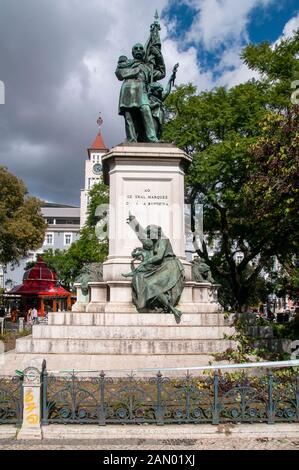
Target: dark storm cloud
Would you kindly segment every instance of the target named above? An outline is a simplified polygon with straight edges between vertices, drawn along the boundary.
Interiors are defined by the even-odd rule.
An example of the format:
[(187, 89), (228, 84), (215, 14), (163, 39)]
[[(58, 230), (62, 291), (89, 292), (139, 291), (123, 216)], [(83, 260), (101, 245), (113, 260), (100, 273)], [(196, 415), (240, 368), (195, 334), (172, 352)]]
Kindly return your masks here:
[[(123, 118), (117, 115), (120, 84), (114, 74), (118, 56), (124, 54), (130, 56), (132, 45), (137, 41), (145, 43), (156, 7), (160, 13), (168, 5), (169, 0), (79, 0), (0, 0), (0, 79), (6, 84), (6, 104), (0, 106), (0, 165), (4, 165), (26, 183), (30, 193), (52, 202), (79, 203), (80, 190), (84, 184), (84, 165), (86, 157), (86, 148), (91, 145), (97, 131), (96, 121), (100, 110), (104, 119), (103, 134), (106, 145), (110, 147), (124, 140), (124, 127)], [(163, 48), (169, 72), (177, 61), (181, 63), (176, 83), (192, 81), (206, 87), (211, 83), (209, 77), (199, 72), (195, 49), (181, 50), (175, 41), (167, 38), (166, 28), (162, 23)]]
[[(0, 107), (0, 164), (6, 165), (8, 169), (25, 180), (31, 192), (49, 200), (54, 200), (69, 203), (77, 203), (79, 199), (79, 191), (83, 184), (83, 172), (86, 148), (90, 145), (97, 131), (96, 123), (97, 113), (104, 106), (98, 95), (93, 99), (88, 96), (90, 74), (82, 59), (89, 54), (94, 54), (105, 47), (105, 38), (111, 23), (111, 18), (102, 1), (24, 0), (0, 0), (0, 79), (6, 84), (6, 103)], [(75, 106), (72, 105), (72, 91), (68, 88), (64, 94), (64, 89), (73, 74), (81, 91), (74, 91)], [(105, 137), (109, 146), (122, 139), (121, 132), (112, 136), (110, 132), (106, 132)], [(114, 80), (114, 68), (107, 72)]]
[[(124, 119), (117, 115), (120, 84), (114, 74), (118, 56), (122, 54), (130, 55), (132, 46), (137, 41), (145, 43), (148, 37), (150, 24), (156, 9), (161, 13), (170, 0), (152, 0), (151, 2), (134, 0), (0, 0), (0, 79), (6, 84), (6, 104), (0, 106), (0, 164), (7, 166), (9, 170), (25, 181), (30, 193), (53, 202), (79, 203), (80, 190), (84, 184), (84, 165), (86, 157), (86, 148), (91, 145), (97, 131), (96, 121), (100, 110), (104, 119), (103, 134), (106, 145), (110, 147), (124, 140)], [(178, 80), (200, 82), (194, 50), (179, 51), (174, 41), (168, 40), (163, 45), (168, 68), (180, 61)], [(164, 25), (162, 33), (166, 39), (166, 31)]]

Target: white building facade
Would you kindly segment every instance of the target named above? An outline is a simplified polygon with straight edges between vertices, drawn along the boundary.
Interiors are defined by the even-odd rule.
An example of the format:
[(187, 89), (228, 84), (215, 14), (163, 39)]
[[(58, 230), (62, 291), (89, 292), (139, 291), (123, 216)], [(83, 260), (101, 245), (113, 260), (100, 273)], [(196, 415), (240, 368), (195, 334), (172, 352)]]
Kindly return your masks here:
[(99, 131), (91, 147), (87, 150), (88, 156), (87, 160), (85, 162), (85, 180), (84, 189), (81, 190), (80, 201), (80, 226), (81, 228), (85, 225), (87, 217), (87, 210), (89, 202), (89, 193), (93, 186), (97, 183), (102, 179), (102, 158), (109, 150), (105, 145), (100, 131)]

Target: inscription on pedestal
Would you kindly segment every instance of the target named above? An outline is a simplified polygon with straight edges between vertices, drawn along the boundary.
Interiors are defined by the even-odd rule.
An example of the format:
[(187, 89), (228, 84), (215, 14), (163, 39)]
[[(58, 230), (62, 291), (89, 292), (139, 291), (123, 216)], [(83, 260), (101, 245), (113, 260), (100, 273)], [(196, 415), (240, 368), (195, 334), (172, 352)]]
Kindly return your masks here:
[[(134, 213), (139, 219), (142, 225), (145, 226), (152, 223), (162, 226), (163, 231), (170, 234), (170, 229), (172, 225), (172, 206), (171, 187), (169, 181), (136, 181), (132, 180), (130, 181), (126, 181), (124, 195), (124, 221), (128, 217), (129, 213)], [(131, 234), (126, 232), (126, 236), (131, 238)]]
[(159, 206), (157, 207), (165, 206), (169, 206), (169, 200), (168, 195), (156, 194), (152, 194), (151, 190), (149, 188), (145, 189), (143, 194), (130, 194), (126, 196), (126, 205), (129, 206)]

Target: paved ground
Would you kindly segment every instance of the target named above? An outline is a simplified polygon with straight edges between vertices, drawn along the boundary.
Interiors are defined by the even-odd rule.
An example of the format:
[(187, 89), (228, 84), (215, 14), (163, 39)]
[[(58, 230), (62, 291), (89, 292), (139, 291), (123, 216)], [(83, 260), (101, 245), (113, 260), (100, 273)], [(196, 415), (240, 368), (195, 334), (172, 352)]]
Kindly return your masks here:
[(165, 451), (170, 450), (257, 450), (299, 450), (299, 439), (270, 439), (266, 438), (248, 439), (240, 439), (223, 437), (223, 439), (205, 439), (184, 445), (178, 440), (168, 444), (159, 444), (147, 445), (140, 443), (136, 445), (120, 444), (116, 445), (106, 444), (81, 440), (60, 442), (58, 441), (43, 441), (39, 442), (29, 441), (25, 443), (20, 441), (0, 440), (0, 450), (78, 450), (161, 450)]
[(191, 450), (299, 450), (299, 424), (282, 424), (273, 425), (261, 424), (248, 424), (242, 425), (226, 424), (217, 426), (207, 425), (167, 425), (163, 426), (111, 425), (104, 427), (92, 425), (50, 425), (42, 428), (43, 440), (32, 440), (29, 435), (23, 435), (23, 439), (17, 440), (18, 432), (14, 426), (0, 426), (0, 450), (21, 450), (28, 449), (33, 450), (37, 449), (44, 450), (74, 450), (78, 449), (91, 450)]

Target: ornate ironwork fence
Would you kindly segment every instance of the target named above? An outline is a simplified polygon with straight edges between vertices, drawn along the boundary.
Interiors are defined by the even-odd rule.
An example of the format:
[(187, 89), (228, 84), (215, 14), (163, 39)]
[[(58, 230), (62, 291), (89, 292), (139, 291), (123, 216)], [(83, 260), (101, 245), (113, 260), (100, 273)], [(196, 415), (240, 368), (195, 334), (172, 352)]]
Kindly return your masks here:
[(23, 405), (23, 396), (22, 377), (15, 376), (13, 377), (0, 377), (0, 424), (14, 424), (18, 425), (22, 423)]
[(166, 377), (160, 372), (149, 378), (139, 377), (133, 374), (123, 377), (110, 377), (103, 372), (90, 376), (83, 373), (74, 371), (62, 374), (48, 373), (44, 367), (42, 374), (42, 424), (63, 423), (85, 424), (92, 423), (100, 425), (113, 424), (129, 424), (144, 423), (160, 425), (174, 423), (178, 424), (189, 423), (209, 423), (216, 424), (228, 422), (237, 423), (255, 423), (262, 422), (272, 424), (278, 422), (299, 422), (299, 381), (298, 368), (281, 369), (256, 375), (244, 372), (222, 373), (218, 371), (195, 377), (188, 372), (183, 378)]

